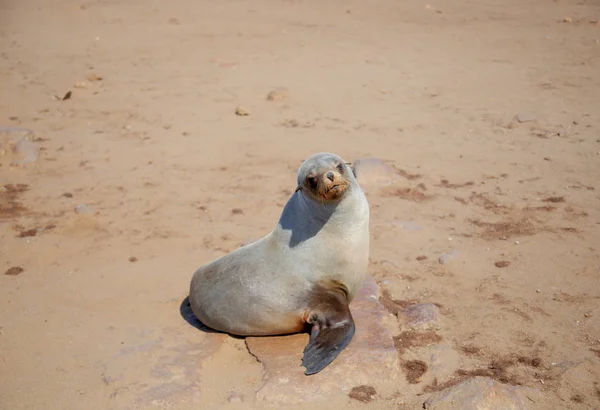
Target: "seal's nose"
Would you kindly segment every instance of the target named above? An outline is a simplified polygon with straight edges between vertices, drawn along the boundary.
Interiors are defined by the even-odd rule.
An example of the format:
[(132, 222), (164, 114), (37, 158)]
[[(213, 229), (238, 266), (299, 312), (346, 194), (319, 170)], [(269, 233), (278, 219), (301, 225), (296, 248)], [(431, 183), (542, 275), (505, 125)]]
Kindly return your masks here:
[(333, 182), (334, 180), (334, 176), (333, 172), (328, 172), (327, 175), (326, 175), (329, 180)]

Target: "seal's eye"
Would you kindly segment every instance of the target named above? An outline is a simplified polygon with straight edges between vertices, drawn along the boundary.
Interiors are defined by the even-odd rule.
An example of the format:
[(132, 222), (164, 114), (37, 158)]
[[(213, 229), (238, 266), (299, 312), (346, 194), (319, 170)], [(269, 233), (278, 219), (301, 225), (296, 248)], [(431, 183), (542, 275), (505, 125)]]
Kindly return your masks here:
[(311, 177), (307, 177), (306, 180), (309, 186), (314, 189), (317, 187), (317, 178), (314, 176), (309, 176)]
[(339, 163), (336, 167), (339, 172), (342, 173), (344, 172), (344, 165), (341, 163)]

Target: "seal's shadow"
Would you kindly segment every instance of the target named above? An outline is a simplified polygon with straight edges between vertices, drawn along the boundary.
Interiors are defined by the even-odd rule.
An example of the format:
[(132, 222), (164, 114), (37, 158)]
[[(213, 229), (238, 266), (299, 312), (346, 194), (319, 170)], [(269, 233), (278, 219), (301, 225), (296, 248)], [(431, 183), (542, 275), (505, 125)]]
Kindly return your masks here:
[[(199, 330), (205, 333), (218, 333), (227, 334), (210, 328), (200, 321), (194, 314), (191, 308), (188, 295), (183, 300), (180, 305), (180, 313), (183, 319), (189, 324)], [(245, 339), (239, 336), (229, 334), (232, 337), (238, 339)]]
[[(323, 228), (337, 207), (337, 204), (333, 205), (317, 204), (306, 202), (302, 204), (297, 200), (290, 199), (286, 204), (282, 212), (279, 222), (283, 230), (291, 232), (289, 246), (293, 248), (311, 238), (317, 235), (319, 231)], [(306, 210), (301, 207), (312, 207), (310, 214), (315, 216), (309, 220), (304, 218), (298, 218), (298, 215), (306, 214)], [(297, 192), (292, 195), (296, 196), (301, 195)]]

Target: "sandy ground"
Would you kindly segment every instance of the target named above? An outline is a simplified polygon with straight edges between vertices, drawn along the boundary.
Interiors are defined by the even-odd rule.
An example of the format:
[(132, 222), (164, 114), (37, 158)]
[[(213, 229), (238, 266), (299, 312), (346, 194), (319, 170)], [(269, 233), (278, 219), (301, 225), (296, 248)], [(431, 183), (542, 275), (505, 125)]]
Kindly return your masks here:
[[(600, 350), (600, 130), (600, 9), (594, 1), (489, 0), (475, 1), (310, 1), (100, 0), (96, 1), (2, 0), (0, 7), (0, 125), (30, 128), (41, 151), (40, 160), (27, 166), (11, 166), (5, 154), (1, 162), (0, 268), (22, 267), (20, 275), (0, 275), (0, 407), (4, 409), (102, 409), (119, 407), (117, 390), (104, 375), (110, 358), (144, 339), (172, 343), (183, 337), (192, 346), (204, 336), (181, 324), (179, 306), (187, 292), (191, 275), (198, 266), (272, 230), (295, 183), (295, 173), (302, 160), (318, 151), (332, 151), (350, 161), (377, 156), (403, 171), (404, 178), (387, 189), (368, 191), (372, 217), (371, 273), (393, 300), (437, 302), (443, 308), (444, 326), (440, 336), (462, 355), (462, 365), (485, 367), (508, 357), (534, 358), (534, 365), (499, 371), (506, 381), (541, 389), (551, 408), (600, 408), (600, 387), (589, 371), (572, 380), (545, 378), (552, 362), (597, 363)], [(199, 368), (199, 408), (260, 407), (251, 397), (262, 379), (262, 367), (246, 351), (243, 340), (229, 338)], [(364, 404), (346, 397), (334, 406), (365, 408), (417, 408), (425, 382), (408, 391), (385, 387), (376, 401)], [(266, 94), (280, 86), (288, 89), (282, 99), (267, 101)], [(228, 403), (227, 392), (233, 389), (244, 395), (244, 403)], [(439, 255), (455, 251), (447, 264), (438, 263)], [(247, 117), (234, 114), (238, 105), (251, 112)], [(71, 99), (56, 100), (70, 90)]]

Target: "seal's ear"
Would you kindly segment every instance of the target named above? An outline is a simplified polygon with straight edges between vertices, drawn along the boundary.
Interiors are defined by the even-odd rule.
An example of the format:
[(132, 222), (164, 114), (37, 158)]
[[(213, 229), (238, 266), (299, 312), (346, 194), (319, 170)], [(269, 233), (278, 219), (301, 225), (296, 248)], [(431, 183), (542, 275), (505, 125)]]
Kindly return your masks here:
[(348, 165), (352, 171), (353, 174), (356, 179), (356, 173), (355, 168), (353, 164), (354, 163), (348, 162), (346, 162), (346, 165)]

